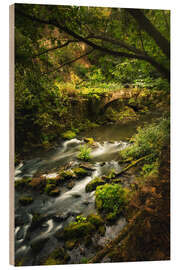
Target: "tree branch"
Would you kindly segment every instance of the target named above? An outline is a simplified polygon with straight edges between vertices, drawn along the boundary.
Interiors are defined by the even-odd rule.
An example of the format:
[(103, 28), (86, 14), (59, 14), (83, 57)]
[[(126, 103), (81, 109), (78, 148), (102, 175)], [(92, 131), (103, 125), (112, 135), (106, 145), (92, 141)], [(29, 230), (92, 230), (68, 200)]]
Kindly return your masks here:
[(141, 29), (145, 30), (149, 35), (150, 36), (154, 39), (156, 43), (163, 52), (167, 57), (169, 60), (170, 58), (170, 45), (168, 40), (162, 36), (162, 35), (154, 26), (149, 20), (143, 13), (141, 10), (137, 9), (127, 9), (128, 12), (132, 15), (139, 25)]
[(16, 12), (20, 15), (25, 17), (33, 21), (45, 24), (54, 26), (60, 29), (68, 34), (72, 36), (76, 39), (85, 43), (94, 49), (99, 50), (111, 55), (118, 57), (124, 57), (134, 59), (144, 60), (152, 64), (163, 76), (169, 80), (170, 80), (170, 73), (168, 69), (167, 69), (162, 65), (157, 62), (156, 61), (156, 60), (149, 56), (144, 54), (145, 55), (139, 54), (134, 54), (123, 52), (115, 51), (98, 45), (85, 38), (74, 32), (70, 29), (64, 25), (59, 24), (58, 22), (53, 20), (49, 20), (47, 21), (43, 19), (37, 18), (36, 17), (25, 13), (20, 9), (17, 6), (16, 8)]
[(139, 54), (142, 54), (143, 56), (144, 52), (134, 47), (129, 45), (123, 41), (121, 40), (115, 40), (111, 38), (105, 36), (93, 35), (95, 36), (91, 35), (90, 35), (86, 38), (89, 39), (98, 39), (109, 42), (110, 43), (121, 47), (127, 49), (132, 52)]
[(61, 45), (57, 46), (47, 49), (40, 53), (33, 56), (32, 58), (35, 58), (40, 56), (44, 54), (49, 52), (50, 51), (56, 50), (67, 46), (71, 43), (74, 42), (80, 42), (77, 40), (68, 40), (67, 42)]
[(48, 72), (41, 74), (43, 75), (47, 75), (48, 74), (56, 71), (63, 67), (63, 66), (73, 64), (71, 63), (75, 62), (80, 59), (88, 55), (94, 51), (94, 49), (93, 49), (88, 52), (78, 57), (64, 63), (55, 69)]

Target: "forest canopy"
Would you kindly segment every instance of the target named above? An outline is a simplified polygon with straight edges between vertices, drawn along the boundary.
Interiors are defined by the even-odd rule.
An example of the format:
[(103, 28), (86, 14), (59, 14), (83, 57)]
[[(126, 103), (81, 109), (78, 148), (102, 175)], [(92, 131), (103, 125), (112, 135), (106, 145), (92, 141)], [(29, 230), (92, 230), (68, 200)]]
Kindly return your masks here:
[(67, 107), (68, 99), (65, 93), (69, 90), (75, 91), (84, 87), (90, 92), (95, 92), (103, 89), (118, 89), (122, 86), (130, 85), (134, 87), (144, 87), (150, 89), (162, 90), (167, 93), (169, 92), (170, 70), (170, 10), (155, 10), (93, 7), (77, 6), (67, 6), (20, 4), (15, 4), (15, 81), (16, 103), (16, 146), (21, 147), (22, 139), (18, 134), (22, 134), (25, 141), (45, 142), (55, 138), (66, 125), (68, 112)]

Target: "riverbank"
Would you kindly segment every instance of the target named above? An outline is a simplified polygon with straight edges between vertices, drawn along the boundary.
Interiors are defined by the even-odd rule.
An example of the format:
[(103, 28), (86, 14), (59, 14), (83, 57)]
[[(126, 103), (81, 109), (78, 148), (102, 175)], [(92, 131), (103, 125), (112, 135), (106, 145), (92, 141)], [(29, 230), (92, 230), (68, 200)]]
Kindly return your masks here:
[[(91, 138), (65, 140), (54, 150), (33, 159), (25, 161), (17, 167), (15, 184), (16, 192), (16, 229), (15, 233), (16, 245), (16, 265), (23, 265), (85, 263), (89, 262), (122, 261), (130, 260), (128, 256), (132, 239), (137, 251), (131, 259), (136, 261), (146, 259), (146, 255), (141, 250), (145, 243), (143, 239), (149, 229), (148, 246), (154, 242), (159, 229), (158, 225), (161, 220), (160, 207), (164, 202), (163, 184), (157, 184), (161, 182), (162, 162), (163, 158), (168, 157), (162, 149), (167, 144), (166, 133), (168, 136), (168, 121), (164, 119), (148, 127), (151, 133), (139, 130), (139, 135), (134, 135), (134, 139), (123, 141), (114, 141), (116, 132), (111, 133), (111, 129), (108, 125), (102, 132), (112, 140), (98, 141), (99, 131), (97, 127), (97, 137)], [(155, 160), (148, 157), (136, 165), (132, 159), (127, 159), (127, 153), (135, 154), (139, 158), (139, 154), (143, 154), (144, 149), (155, 155)], [(149, 260), (159, 259), (161, 254), (163, 259), (168, 259), (168, 244), (164, 242), (167, 252), (163, 253), (156, 250), (154, 254), (146, 253)], [(78, 158), (85, 145), (87, 149), (91, 148), (90, 157), (88, 163)], [(121, 239), (123, 250), (119, 249), (117, 239)], [(121, 128), (117, 125), (116, 130), (120, 139)], [(121, 173), (129, 164), (133, 165), (131, 169)], [(168, 213), (163, 217), (168, 223)], [(165, 158), (163, 166), (167, 166), (167, 159)], [(152, 213), (151, 208), (155, 211), (156, 220)], [(140, 153), (136, 143), (142, 148)], [(129, 137), (129, 126), (126, 131)], [(156, 168), (158, 159), (160, 166)], [(168, 181), (166, 191), (168, 196)], [(146, 222), (141, 223), (142, 217)], [(79, 234), (83, 235), (79, 240)], [(124, 136), (125, 129), (121, 135)], [(107, 249), (110, 243), (111, 248)], [(23, 256), (23, 260), (19, 259)]]

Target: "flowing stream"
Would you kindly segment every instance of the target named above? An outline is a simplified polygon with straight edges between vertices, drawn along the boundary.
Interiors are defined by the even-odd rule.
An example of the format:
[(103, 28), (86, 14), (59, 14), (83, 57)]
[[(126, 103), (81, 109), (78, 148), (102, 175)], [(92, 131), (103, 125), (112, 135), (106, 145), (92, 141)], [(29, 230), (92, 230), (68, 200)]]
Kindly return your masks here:
[[(96, 213), (94, 192), (86, 193), (85, 190), (86, 185), (95, 177), (105, 175), (113, 169), (117, 173), (121, 171), (122, 167), (118, 162), (118, 153), (129, 144), (125, 139), (125, 133), (128, 139), (135, 131), (138, 124), (121, 128), (122, 126), (97, 128), (91, 131), (91, 136), (96, 140), (96, 147), (93, 148), (91, 154), (92, 159), (90, 165), (89, 175), (75, 182), (73, 188), (69, 190), (63, 186), (60, 196), (54, 197), (50, 197), (44, 194), (30, 194), (33, 198), (33, 203), (27, 206), (22, 206), (19, 202), (20, 196), (29, 194), (25, 192), (23, 194), (15, 191), (15, 249), (16, 259), (26, 255), (27, 260), (26, 265), (34, 265), (39, 262), (44, 253), (49, 252), (57, 245), (57, 239), (53, 236), (57, 231), (75, 219), (76, 216), (80, 214), (86, 216), (91, 213)], [(59, 168), (68, 164), (69, 168), (78, 167), (82, 162), (76, 158), (81, 145), (85, 143), (82, 137), (88, 134), (82, 134), (77, 138), (64, 141), (55, 149), (32, 159), (24, 161), (16, 167), (15, 174), (15, 181), (27, 177), (32, 177), (38, 174), (45, 174), (47, 179), (56, 176)], [(105, 234), (97, 243), (102, 246), (109, 240), (113, 239), (122, 229), (126, 223), (125, 218), (121, 217), (113, 226), (106, 226), (106, 230)], [(29, 231), (32, 221), (32, 217), (34, 213), (38, 213), (44, 215), (44, 221), (38, 228), (31, 232)], [(33, 256), (31, 248), (32, 244), (47, 238), (47, 242), (38, 256)], [(75, 251), (71, 256), (70, 263), (76, 263), (80, 262), (79, 251)], [(92, 252), (88, 251), (85, 255), (90, 256)], [(132, 179), (128, 179), (127, 184), (131, 182)], [(61, 219), (56, 219), (60, 215)]]

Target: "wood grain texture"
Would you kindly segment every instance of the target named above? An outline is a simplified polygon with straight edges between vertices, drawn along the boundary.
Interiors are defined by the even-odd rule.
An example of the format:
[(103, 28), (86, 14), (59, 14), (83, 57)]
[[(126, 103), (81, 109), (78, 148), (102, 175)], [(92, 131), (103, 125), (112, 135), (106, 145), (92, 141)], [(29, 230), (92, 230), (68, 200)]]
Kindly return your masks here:
[(10, 80), (9, 83), (10, 87), (9, 92), (9, 118), (10, 116), (9, 123), (9, 133), (10, 131), (9, 138), (9, 147), (10, 151), (9, 156), (9, 196), (10, 201), (9, 222), (10, 222), (9, 227), (9, 260), (10, 264), (14, 265), (14, 149), (14, 97), (14, 66), (15, 68), (14, 58), (15, 57), (14, 50), (14, 5), (9, 6), (9, 43), (10, 41), (9, 48), (9, 76)]

